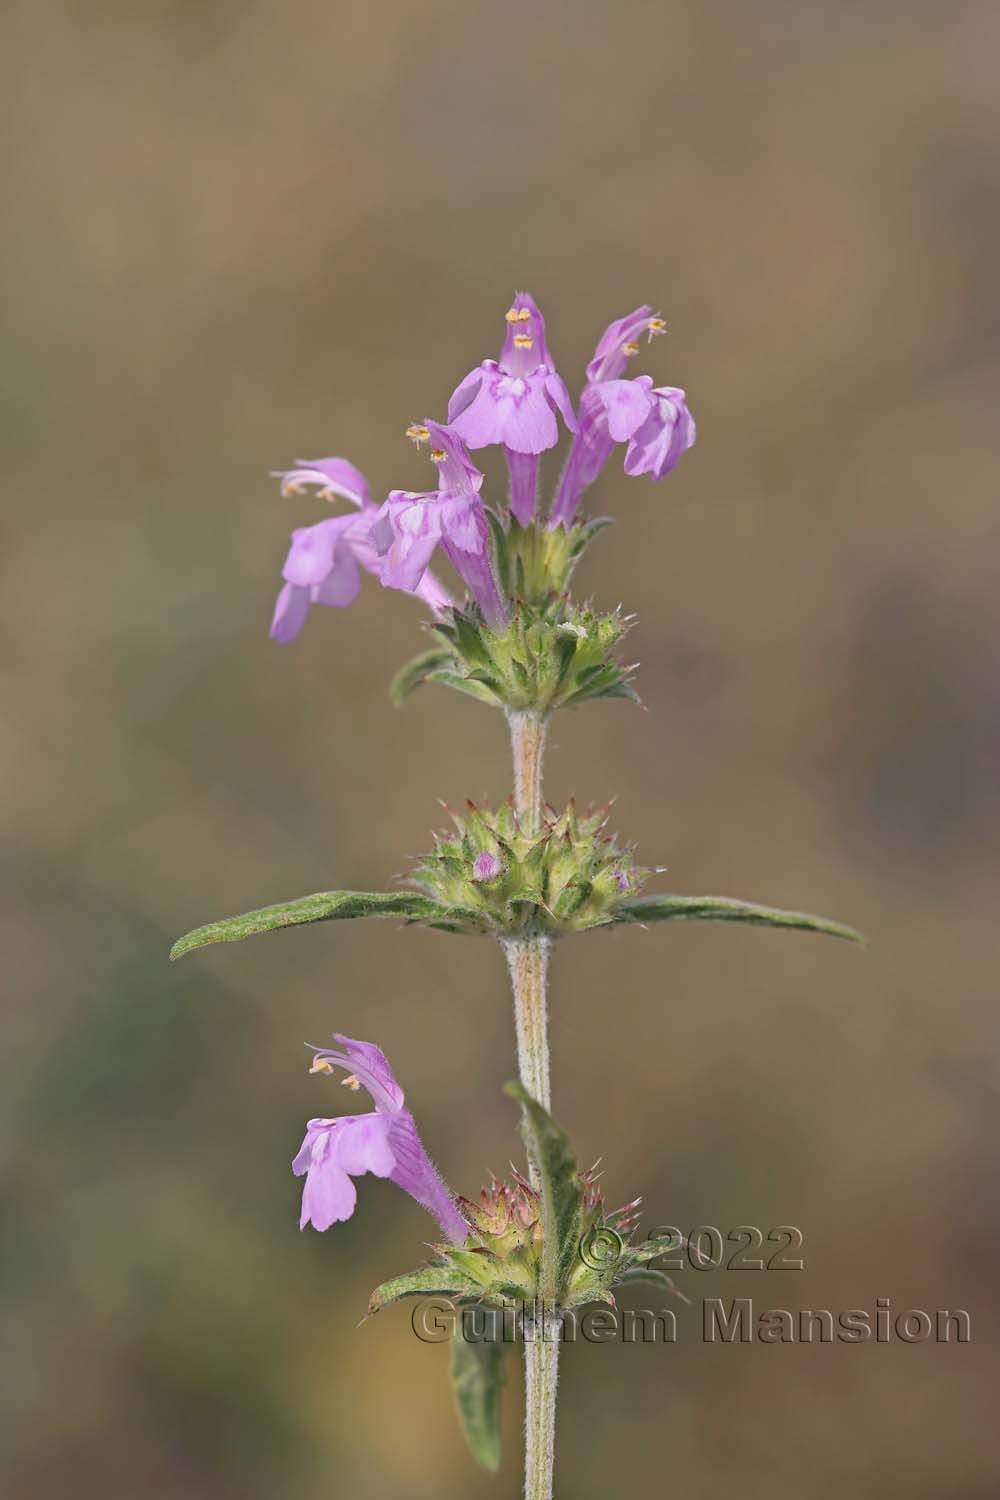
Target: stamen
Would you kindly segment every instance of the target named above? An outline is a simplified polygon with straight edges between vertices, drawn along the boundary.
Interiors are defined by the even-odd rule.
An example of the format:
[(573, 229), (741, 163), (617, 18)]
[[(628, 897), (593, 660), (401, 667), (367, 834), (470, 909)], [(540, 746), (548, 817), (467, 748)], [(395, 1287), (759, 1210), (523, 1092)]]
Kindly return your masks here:
[(346, 1087), (355, 1092), (360, 1090), (361, 1084), (356, 1075), (350, 1075), (341, 1080), (341, 1084)]
[(521, 310), (512, 307), (505, 313), (505, 318), (508, 323), (515, 323), (521, 320)]
[(532, 316), (531, 309), (524, 307), (518, 311), (518, 321), (522, 322), (526, 322), (530, 321)]
[(524, 334), (516, 334), (513, 340), (514, 347), (518, 349), (532, 349), (534, 341), (530, 335)]
[(328, 1059), (315, 1056), (309, 1070), (310, 1074), (333, 1074), (334, 1068)]
[(622, 345), (622, 353), (630, 357), (637, 355), (639, 352), (639, 347), (638, 343), (633, 342), (629, 342)]
[(659, 317), (649, 319), (648, 331), (649, 341), (651, 342), (654, 336), (667, 332), (667, 326), (665, 320)]
[(436, 449), (431, 451), (430, 456), (431, 461), (435, 463), (441, 463), (447, 458), (447, 454), (445, 450), (441, 449)]
[(406, 430), (405, 435), (418, 446), (423, 442), (429, 441), (430, 434), (426, 426), (419, 424), (411, 424)]

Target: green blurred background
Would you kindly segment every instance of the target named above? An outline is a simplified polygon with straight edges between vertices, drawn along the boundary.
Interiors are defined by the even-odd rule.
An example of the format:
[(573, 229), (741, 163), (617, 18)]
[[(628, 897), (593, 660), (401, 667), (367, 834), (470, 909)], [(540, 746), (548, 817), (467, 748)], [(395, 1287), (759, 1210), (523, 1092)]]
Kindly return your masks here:
[(708, 926), (591, 935), (558, 951), (554, 973), (555, 1106), (587, 1159), (604, 1154), (610, 1197), (646, 1196), (650, 1223), (800, 1226), (805, 1273), (680, 1274), (689, 1295), (753, 1296), (760, 1306), (968, 1308), (970, 1346), (706, 1347), (680, 1303), (678, 1346), (569, 1350), (559, 1420), (559, 1492), (584, 1499), (652, 1488), (703, 1495), (986, 1497), (1000, 1481), (990, 1316), (996, 1305), (1000, 616), (997, 489), (998, 13), (994, 4), (827, 0), (473, 6), (148, 0), (137, 5), (59, 1), (9, 11), (3, 98), (7, 234), (2, 323), (6, 481), (2, 748), (12, 891), (4, 905), (3, 1406), (11, 1500), (500, 1496), (519, 1492), (518, 1373), (508, 1389), (506, 1469), (489, 1481), (467, 1460), (449, 1405), (445, 1351), (418, 1343), (403, 1308), (357, 1328), (370, 1286), (419, 1260), (431, 1223), (388, 1184), (364, 1180), (356, 1219), (332, 1234), (300, 1236), (290, 1160), (309, 1116), (340, 1108), (301, 1048), (336, 1029), (380, 1042), (399, 1070), (427, 1143), (453, 1185), (468, 1192), (516, 1151), (511, 1024), (501, 955), (487, 943), (363, 923), (285, 933), (166, 965), (169, 940), (200, 921), (319, 888), (384, 885), (441, 821), (435, 798), (504, 797), (510, 776), (500, 717), (437, 688), (392, 711), (385, 684), (421, 643), (419, 606), (369, 581), (350, 612), (317, 611), (294, 646), (272, 646), (266, 631), (289, 529), (327, 513), (317, 501), (281, 502), (267, 473), (299, 455), (348, 454), (380, 493), (428, 479), (402, 432), (411, 419), (441, 415), (456, 380), (498, 347), (511, 291), (527, 286), (544, 306), (559, 367), (574, 386), (604, 324), (648, 299), (671, 325), (642, 368), (688, 389), (701, 439), (666, 484), (626, 480), (613, 462), (591, 504), (619, 518), (587, 557), (580, 587), (640, 614), (633, 641), (647, 711), (601, 702), (555, 723), (546, 785), (551, 799), (619, 797), (616, 823), (674, 888), (804, 906), (865, 927), (868, 952), (819, 938)]

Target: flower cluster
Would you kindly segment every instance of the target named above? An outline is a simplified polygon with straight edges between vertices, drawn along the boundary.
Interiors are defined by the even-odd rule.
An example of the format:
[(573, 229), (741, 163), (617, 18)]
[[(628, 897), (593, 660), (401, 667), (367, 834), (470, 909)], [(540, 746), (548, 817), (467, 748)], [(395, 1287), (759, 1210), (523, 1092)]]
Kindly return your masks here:
[[(624, 472), (659, 479), (667, 475), (696, 437), (683, 389), (653, 386), (650, 376), (624, 378), (628, 363), (639, 351), (639, 336), (664, 333), (665, 323), (645, 306), (608, 326), (586, 371), (586, 385), (575, 408), (547, 346), (543, 316), (529, 293), (518, 293), (506, 314), (506, 335), (498, 360), (485, 359), (458, 384), (449, 402), (447, 424), (428, 420), (410, 427), (407, 435), (419, 444), (427, 442), (437, 473), (436, 489), (423, 492), (392, 490), (381, 506), (373, 505), (367, 480), (346, 458), (299, 460), (293, 469), (278, 473), (282, 495), (298, 495), (312, 488), (321, 500), (345, 500), (356, 509), (294, 531), (271, 627), (272, 638), (287, 643), (300, 632), (312, 603), (344, 607), (358, 595), (362, 568), (386, 586), (417, 595), (439, 622), (453, 613), (455, 601), (428, 568), (439, 546), (464, 584), (477, 615), (494, 636), (506, 633), (528, 580), (504, 567), (496, 552), (501, 538), (518, 529), (543, 530), (537, 520), (539, 456), (559, 443), (561, 425), (572, 438), (568, 458), (544, 527), (549, 533), (572, 530), (583, 492), (593, 483), (617, 445), (625, 445)], [(510, 476), (509, 510), (484, 504), (483, 477), (469, 453), (492, 446), (502, 447)], [(558, 558), (568, 549), (557, 540), (529, 544), (536, 557), (555, 566), (535, 587), (543, 593), (557, 594), (569, 574)]]
[[(383, 1285), (371, 1295), (370, 1313), (402, 1296), (432, 1291), (500, 1306), (530, 1302), (540, 1294), (545, 1250), (544, 1215), (540, 1191), (515, 1169), (511, 1183), (493, 1181), (476, 1201), (452, 1195), (425, 1151), (401, 1088), (383, 1052), (376, 1045), (337, 1034), (337, 1049), (316, 1049), (310, 1072), (331, 1076), (337, 1068), (348, 1074), (340, 1081), (354, 1091), (366, 1089), (375, 1105), (372, 1112), (311, 1120), (292, 1171), (305, 1177), (300, 1224), (322, 1230), (353, 1215), (358, 1198), (353, 1179), (366, 1174), (389, 1179), (410, 1195), (438, 1221), (446, 1239), (434, 1245), (431, 1264)], [(595, 1300), (613, 1301), (612, 1286), (635, 1277), (638, 1268), (645, 1268), (668, 1248), (661, 1243), (633, 1244), (631, 1237), (639, 1219), (640, 1198), (608, 1213), (600, 1187), (597, 1166), (579, 1173), (570, 1159), (564, 1176), (573, 1211), (566, 1224), (568, 1254), (560, 1255), (559, 1305), (571, 1307)], [(548, 1127), (565, 1140), (550, 1120)]]
[(433, 852), (417, 862), (409, 882), (450, 910), (461, 911), (466, 930), (492, 932), (501, 937), (538, 933), (556, 935), (611, 924), (627, 899), (637, 895), (650, 871), (635, 864), (633, 846), (621, 846), (607, 832), (609, 807), (578, 812), (573, 802), (561, 813), (546, 805), (538, 834), (524, 832), (511, 798), (495, 811), (468, 803), (464, 814), (448, 809), (456, 831), (437, 837)]

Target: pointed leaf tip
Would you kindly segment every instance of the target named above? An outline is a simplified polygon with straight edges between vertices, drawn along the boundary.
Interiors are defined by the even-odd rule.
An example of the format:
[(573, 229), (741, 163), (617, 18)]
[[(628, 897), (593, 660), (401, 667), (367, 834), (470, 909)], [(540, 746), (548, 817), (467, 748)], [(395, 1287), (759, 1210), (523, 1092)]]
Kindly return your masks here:
[(475, 1283), (450, 1266), (433, 1265), (423, 1267), (388, 1280), (374, 1289), (367, 1305), (366, 1318), (403, 1299), (411, 1297), (438, 1297), (451, 1300), (465, 1296), (474, 1295), (480, 1290)]
[(737, 899), (708, 896), (653, 895), (635, 897), (622, 903), (615, 911), (614, 923), (649, 923), (671, 920), (727, 921), (821, 933), (864, 945), (866, 940), (860, 932), (850, 926), (813, 914), (770, 907)]
[(216, 943), (237, 941), (260, 932), (316, 922), (364, 917), (397, 917), (406, 921), (436, 922), (448, 919), (448, 911), (428, 897), (409, 892), (367, 892), (336, 891), (317, 893), (214, 922), (195, 929), (176, 941), (169, 954), (172, 962), (195, 949)]
[(451, 650), (437, 648), (419, 655), (403, 666), (392, 680), (389, 689), (390, 702), (395, 707), (401, 707), (404, 702), (416, 688), (428, 679), (429, 674), (436, 670), (443, 669), (456, 660)]

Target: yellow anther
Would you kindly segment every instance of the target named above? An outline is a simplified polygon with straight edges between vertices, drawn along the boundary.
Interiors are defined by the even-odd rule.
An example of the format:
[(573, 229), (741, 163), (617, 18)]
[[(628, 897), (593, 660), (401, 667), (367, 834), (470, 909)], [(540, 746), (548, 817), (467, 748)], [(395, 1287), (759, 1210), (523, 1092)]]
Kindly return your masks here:
[(667, 326), (665, 322), (662, 318), (657, 317), (649, 320), (648, 331), (650, 341), (656, 335), (665, 333)]
[(626, 355), (630, 357), (637, 355), (639, 352), (639, 344), (634, 342), (629, 342), (622, 345), (622, 352)]
[(360, 1080), (354, 1075), (350, 1075), (341, 1080), (342, 1086), (346, 1086), (352, 1091), (359, 1091), (361, 1087)]
[(532, 314), (531, 309), (522, 306), (518, 313), (518, 321), (522, 322), (526, 322), (530, 321)]
[(328, 1059), (317, 1056), (314, 1058), (309, 1070), (310, 1074), (332, 1074), (334, 1070), (332, 1065)]
[(285, 496), (298, 496), (304, 493), (304, 487), (298, 482), (289, 480), (285, 482), (283, 489)]
[(520, 321), (520, 310), (516, 308), (512, 307), (505, 313), (505, 318), (508, 323), (515, 323)]
[(526, 334), (516, 334), (513, 340), (514, 347), (518, 349), (532, 349), (534, 341), (532, 337)]
[(428, 441), (430, 436), (428, 428), (420, 424), (411, 424), (406, 430), (405, 434), (409, 439), (417, 444)]
[(430, 456), (431, 461), (437, 463), (443, 462), (447, 457), (446, 451), (442, 449), (436, 449), (431, 451)]

